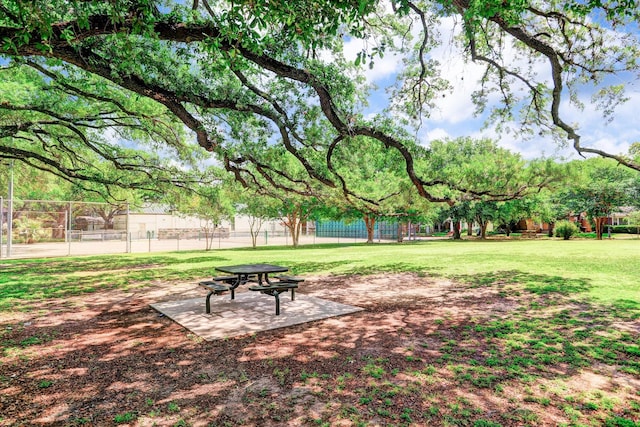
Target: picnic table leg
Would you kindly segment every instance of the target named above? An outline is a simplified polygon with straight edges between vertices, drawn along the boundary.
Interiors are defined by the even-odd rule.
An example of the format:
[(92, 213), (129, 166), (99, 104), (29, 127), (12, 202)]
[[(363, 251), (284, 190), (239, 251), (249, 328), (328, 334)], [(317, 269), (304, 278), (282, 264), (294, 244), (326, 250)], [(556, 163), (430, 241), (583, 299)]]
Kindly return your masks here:
[(295, 288), (291, 288), (291, 300), (294, 301), (295, 301)]
[(212, 291), (211, 291), (207, 294), (206, 299), (206, 314), (209, 314), (210, 312), (210, 300), (211, 296), (215, 293)]
[(276, 291), (274, 294), (276, 302), (276, 315), (279, 315), (280, 313), (280, 302), (279, 297), (280, 293)]
[(235, 289), (240, 286), (240, 285), (242, 282), (242, 276), (240, 275), (238, 275), (235, 281), (230, 287), (231, 296), (231, 300), (234, 300), (235, 298)]

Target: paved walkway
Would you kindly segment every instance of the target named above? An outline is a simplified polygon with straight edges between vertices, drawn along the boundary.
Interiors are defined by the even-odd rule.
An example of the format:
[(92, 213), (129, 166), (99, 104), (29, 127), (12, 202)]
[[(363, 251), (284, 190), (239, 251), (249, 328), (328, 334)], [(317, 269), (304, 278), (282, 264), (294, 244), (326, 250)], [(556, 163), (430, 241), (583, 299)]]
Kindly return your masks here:
[(362, 308), (352, 306), (322, 299), (304, 294), (296, 293), (296, 298), (292, 302), (288, 293), (280, 294), (280, 316), (275, 316), (275, 297), (253, 292), (237, 293), (234, 300), (230, 299), (229, 295), (220, 296), (211, 298), (211, 314), (205, 314), (205, 295), (199, 298), (194, 298), (151, 304), (151, 307), (175, 321), (193, 333), (209, 341), (255, 333), (352, 313), (362, 311)]

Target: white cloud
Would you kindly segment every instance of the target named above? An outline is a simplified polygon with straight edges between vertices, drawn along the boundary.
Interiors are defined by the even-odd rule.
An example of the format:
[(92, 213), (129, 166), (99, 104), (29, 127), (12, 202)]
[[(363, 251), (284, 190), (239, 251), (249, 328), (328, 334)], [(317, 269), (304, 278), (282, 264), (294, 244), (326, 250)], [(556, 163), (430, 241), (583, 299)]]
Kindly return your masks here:
[(427, 141), (428, 142), (436, 140), (441, 140), (449, 138), (453, 138), (453, 137), (449, 132), (448, 130), (441, 128), (436, 128), (426, 132), (425, 136), (423, 140)]
[[(382, 58), (376, 57), (373, 68), (367, 68), (363, 71), (368, 83), (377, 84), (390, 77), (394, 77), (399, 70), (402, 62), (402, 56), (398, 54), (387, 54)], [(345, 42), (343, 53), (346, 59), (352, 62), (356, 60), (357, 54), (367, 49), (367, 45), (373, 43), (360, 39), (353, 38)]]
[(630, 98), (626, 103), (620, 105), (610, 121), (603, 117), (602, 112), (596, 109), (596, 106), (591, 103), (587, 93), (580, 97), (585, 107), (581, 110), (573, 106), (569, 106), (568, 102), (562, 103), (562, 112), (564, 120), (577, 126), (582, 146), (595, 148), (615, 154), (628, 152), (629, 145), (640, 140), (640, 129), (637, 125), (637, 119), (640, 109), (640, 91), (633, 90), (626, 95)]

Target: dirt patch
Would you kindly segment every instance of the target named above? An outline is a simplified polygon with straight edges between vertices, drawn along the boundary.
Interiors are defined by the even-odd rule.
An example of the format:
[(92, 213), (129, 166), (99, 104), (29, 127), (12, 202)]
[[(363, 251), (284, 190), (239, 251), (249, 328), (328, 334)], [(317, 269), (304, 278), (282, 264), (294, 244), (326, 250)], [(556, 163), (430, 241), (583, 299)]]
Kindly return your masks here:
[(0, 426), (37, 425), (226, 426), (335, 425), (465, 425), (502, 426), (577, 424), (597, 425), (608, 420), (640, 422), (639, 368), (637, 321), (625, 319), (618, 334), (615, 323), (584, 314), (589, 323), (576, 328), (583, 343), (601, 342), (603, 335), (584, 333), (593, 330), (608, 337), (623, 337), (624, 345), (600, 356), (580, 348), (570, 348), (566, 338), (576, 334), (570, 321), (557, 326), (555, 343), (542, 329), (554, 317), (576, 319), (589, 307), (501, 286), (476, 287), (443, 279), (407, 274), (308, 278), (298, 292), (365, 308), (362, 312), (235, 339), (206, 342), (150, 308), (149, 303), (204, 295), (193, 283), (162, 283), (128, 291), (107, 291), (48, 303), (38, 313), (4, 315), (0, 323), (3, 352), (0, 362)]

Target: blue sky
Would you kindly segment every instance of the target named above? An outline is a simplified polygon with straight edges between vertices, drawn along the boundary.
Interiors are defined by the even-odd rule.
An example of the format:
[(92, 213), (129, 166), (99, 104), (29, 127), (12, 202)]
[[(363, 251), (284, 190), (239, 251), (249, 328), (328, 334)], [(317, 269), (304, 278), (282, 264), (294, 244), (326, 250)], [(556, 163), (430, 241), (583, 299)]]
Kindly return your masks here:
[[(422, 144), (427, 145), (431, 140), (449, 137), (454, 138), (459, 136), (488, 137), (498, 140), (501, 145), (528, 158), (534, 158), (543, 156), (560, 156), (568, 158), (580, 158), (572, 147), (563, 147), (549, 138), (536, 137), (527, 141), (514, 134), (499, 135), (491, 129), (482, 130), (486, 117), (474, 117), (475, 107), (471, 101), (471, 94), (476, 88), (483, 69), (481, 65), (463, 62), (446, 44), (434, 51), (434, 56), (441, 61), (443, 73), (455, 87), (445, 96), (436, 100), (437, 108), (431, 111), (430, 117), (424, 119), (418, 137)], [(629, 100), (617, 108), (615, 116), (610, 122), (592, 105), (589, 87), (579, 95), (584, 104), (584, 109), (580, 110), (572, 106), (565, 100), (562, 111), (564, 121), (578, 126), (582, 146), (596, 148), (615, 154), (626, 153), (631, 143), (640, 141), (640, 85), (637, 79), (627, 82), (627, 94)], [(400, 56), (386, 55), (383, 59), (376, 58), (374, 69), (364, 71), (368, 81), (379, 88), (371, 96), (368, 112), (372, 114), (382, 111), (389, 101), (385, 88), (394, 84), (396, 75), (402, 65)], [(355, 59), (357, 53), (363, 49), (362, 40), (352, 39), (346, 42), (344, 53), (347, 59)], [(536, 69), (543, 78), (550, 74), (547, 65), (542, 65)], [(443, 25), (440, 29), (444, 40), (451, 38), (451, 31)]]

